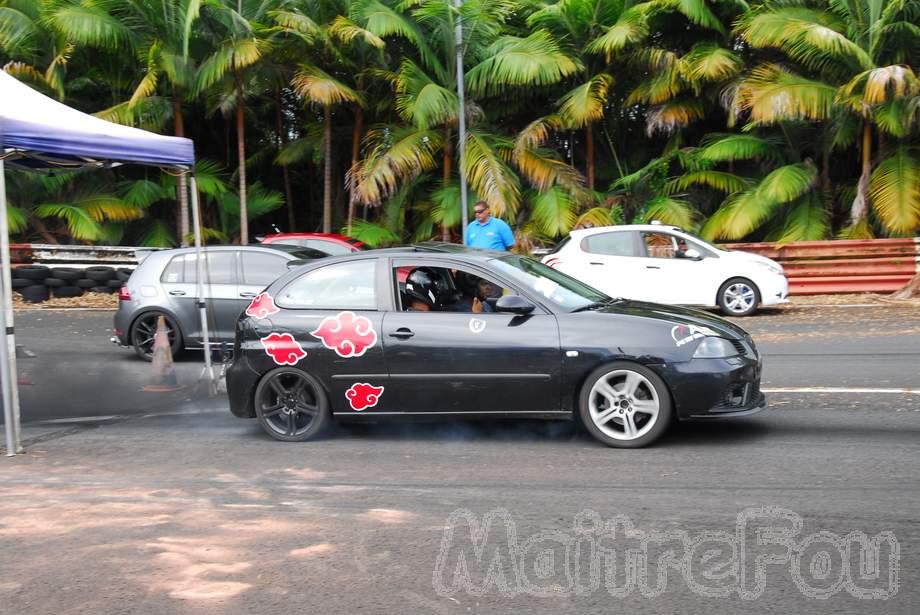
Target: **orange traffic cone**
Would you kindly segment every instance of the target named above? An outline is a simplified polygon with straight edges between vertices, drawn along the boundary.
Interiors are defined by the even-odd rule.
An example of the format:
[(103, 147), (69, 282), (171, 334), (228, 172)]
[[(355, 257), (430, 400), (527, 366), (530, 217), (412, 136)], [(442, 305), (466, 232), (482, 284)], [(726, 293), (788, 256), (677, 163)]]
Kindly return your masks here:
[(153, 381), (143, 387), (143, 391), (154, 392), (168, 392), (175, 391), (180, 389), (174, 367), (164, 315), (158, 318), (157, 329), (154, 338), (152, 365), (154, 374)]

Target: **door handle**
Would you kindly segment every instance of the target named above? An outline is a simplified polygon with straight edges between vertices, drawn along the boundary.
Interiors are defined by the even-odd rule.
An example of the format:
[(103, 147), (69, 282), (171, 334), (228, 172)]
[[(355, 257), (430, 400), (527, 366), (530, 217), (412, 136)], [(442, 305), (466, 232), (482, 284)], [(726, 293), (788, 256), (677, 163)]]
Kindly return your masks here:
[(391, 337), (399, 339), (406, 339), (410, 338), (415, 335), (410, 329), (403, 327), (389, 334), (390, 338)]
[(172, 290), (174, 291), (169, 291), (169, 295), (176, 296), (185, 296), (187, 292), (180, 290)]
[(257, 296), (257, 293), (253, 292), (243, 292), (239, 293), (240, 298), (241, 297), (250, 298)]
[(599, 262), (591, 262), (588, 264), (593, 265), (602, 265), (605, 263)]
[(658, 270), (661, 268), (658, 266), (649, 265), (645, 267), (648, 269), (653, 269)]

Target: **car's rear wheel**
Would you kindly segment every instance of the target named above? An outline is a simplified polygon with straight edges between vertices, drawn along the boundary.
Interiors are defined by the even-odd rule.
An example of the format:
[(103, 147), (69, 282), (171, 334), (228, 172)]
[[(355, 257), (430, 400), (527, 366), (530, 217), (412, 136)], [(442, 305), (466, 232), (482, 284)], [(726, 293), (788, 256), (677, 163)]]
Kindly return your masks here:
[(129, 339), (132, 346), (139, 357), (147, 361), (152, 361), (155, 339), (159, 317), (164, 316), (167, 334), (173, 356), (179, 352), (182, 343), (181, 334), (174, 320), (167, 314), (157, 311), (143, 313), (131, 326)]
[(759, 290), (755, 284), (747, 278), (731, 278), (720, 287), (717, 298), (718, 304), (723, 313), (730, 316), (747, 316), (756, 311), (761, 299)]
[(639, 448), (652, 443), (666, 431), (672, 416), (672, 407), (669, 392), (659, 376), (646, 367), (631, 362), (614, 362), (597, 369), (588, 378), (582, 388), (579, 401), (580, 416), (587, 430), (597, 439), (608, 446), (619, 448)]
[(329, 404), (321, 385), (314, 377), (296, 368), (282, 367), (267, 373), (261, 380), (254, 393), (254, 405), (257, 419), (265, 431), (272, 437), (280, 441), (293, 442), (307, 441), (317, 436), (326, 426), (330, 420)]

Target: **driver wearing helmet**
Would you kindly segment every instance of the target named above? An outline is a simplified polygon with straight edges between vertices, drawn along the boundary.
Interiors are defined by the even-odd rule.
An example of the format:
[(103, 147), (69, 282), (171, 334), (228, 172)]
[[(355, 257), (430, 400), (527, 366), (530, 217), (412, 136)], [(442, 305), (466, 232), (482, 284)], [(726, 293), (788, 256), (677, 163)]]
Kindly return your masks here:
[(403, 308), (407, 311), (432, 311), (438, 303), (438, 293), (435, 274), (430, 268), (420, 267), (411, 271), (407, 277), (405, 284), (405, 293), (408, 300)]

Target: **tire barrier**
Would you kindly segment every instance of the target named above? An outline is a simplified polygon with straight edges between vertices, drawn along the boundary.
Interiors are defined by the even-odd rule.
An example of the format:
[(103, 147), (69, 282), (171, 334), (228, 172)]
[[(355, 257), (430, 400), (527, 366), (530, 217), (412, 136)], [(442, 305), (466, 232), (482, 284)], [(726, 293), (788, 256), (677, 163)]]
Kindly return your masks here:
[(109, 266), (93, 266), (82, 269), (67, 267), (50, 268), (42, 265), (25, 265), (12, 268), (12, 289), (21, 295), (24, 301), (31, 303), (38, 303), (46, 301), (52, 297), (70, 298), (82, 296), (85, 292), (106, 293), (117, 293), (130, 274)]
[(808, 241), (785, 244), (769, 243), (749, 243), (727, 244), (721, 247), (759, 254), (777, 261), (782, 265), (789, 280), (790, 295), (810, 295), (871, 292), (890, 293), (904, 287), (920, 270), (920, 238), (895, 239)]

